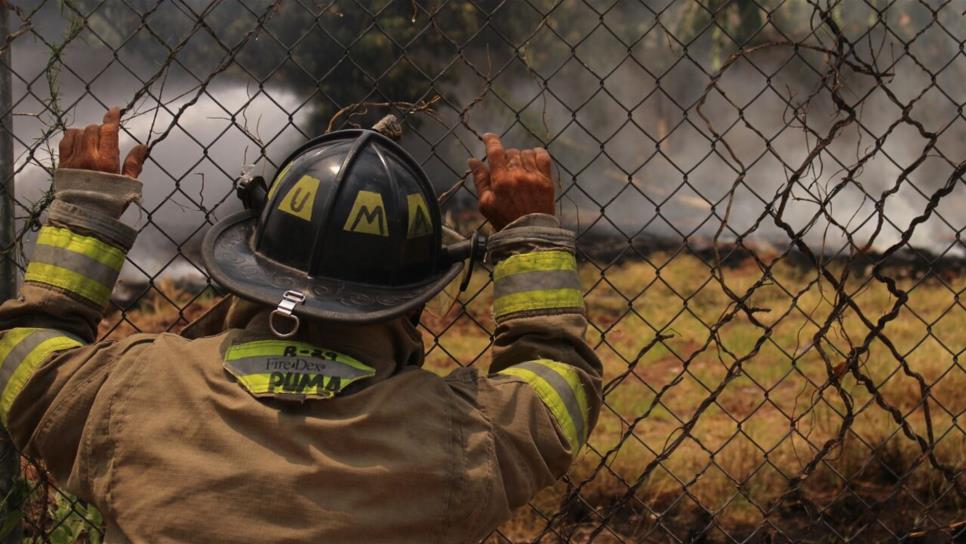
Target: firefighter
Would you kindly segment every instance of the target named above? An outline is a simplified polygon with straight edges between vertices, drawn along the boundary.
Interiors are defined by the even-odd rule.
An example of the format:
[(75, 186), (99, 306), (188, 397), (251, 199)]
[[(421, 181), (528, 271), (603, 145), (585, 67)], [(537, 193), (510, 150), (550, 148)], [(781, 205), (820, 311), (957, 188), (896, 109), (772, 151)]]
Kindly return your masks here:
[(202, 255), (211, 276), (232, 293), (179, 334), (135, 334), (120, 340), (96, 341), (97, 327), (136, 231), (118, 220), (128, 205), (141, 197), (139, 175), (147, 149), (138, 145), (120, 165), (118, 145), (119, 111), (111, 108), (100, 125), (68, 130), (60, 143), (60, 167), (54, 174), (54, 199), (26, 269), (19, 297), (0, 306), (0, 418), (20, 452), (42, 462), (59, 486), (96, 506), (104, 515), (108, 542), (266, 542), (454, 543), (478, 541), (568, 469), (593, 429), (600, 406), (601, 363), (584, 339), (586, 319), (574, 254), (574, 235), (556, 220), (550, 157), (544, 149), (505, 150), (496, 135), (485, 135), (488, 163), (469, 161), (483, 214), (498, 231), (486, 243), (486, 258), (493, 266), (495, 331), (489, 372), (464, 367), (443, 377), (421, 368), (425, 351), (416, 325), (422, 305), (461, 273), (466, 246), (444, 246), (437, 197), (421, 168), (398, 144), (370, 130), (338, 131), (309, 141), (283, 162), (267, 190), (246, 192), (246, 210), (215, 224), (203, 242)]

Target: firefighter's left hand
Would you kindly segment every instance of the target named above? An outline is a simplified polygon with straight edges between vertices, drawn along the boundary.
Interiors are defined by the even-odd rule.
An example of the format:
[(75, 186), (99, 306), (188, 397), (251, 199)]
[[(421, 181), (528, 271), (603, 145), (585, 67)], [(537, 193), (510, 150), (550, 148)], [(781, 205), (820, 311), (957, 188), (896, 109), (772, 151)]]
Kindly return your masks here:
[(121, 169), (118, 136), (120, 125), (120, 109), (112, 106), (105, 115), (101, 125), (92, 124), (83, 129), (68, 129), (59, 144), (60, 158), (60, 167), (65, 168), (92, 170), (114, 174), (120, 174), (136, 179), (141, 171), (148, 149), (145, 145), (137, 145), (130, 150)]

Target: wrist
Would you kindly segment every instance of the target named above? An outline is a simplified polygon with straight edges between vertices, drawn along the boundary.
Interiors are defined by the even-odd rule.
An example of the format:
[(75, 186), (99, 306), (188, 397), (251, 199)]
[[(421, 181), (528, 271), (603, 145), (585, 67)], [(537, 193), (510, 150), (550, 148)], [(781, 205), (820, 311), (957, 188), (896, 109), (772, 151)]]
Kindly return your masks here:
[(129, 203), (140, 198), (141, 183), (131, 178), (86, 170), (60, 169), (55, 174), (54, 188), (55, 198), (48, 210), (46, 223), (39, 231), (35, 247), (24, 275), (25, 284), (63, 294), (99, 311), (103, 311), (108, 304), (127, 251), (134, 243), (137, 231), (117, 220)]
[(487, 261), (495, 263), (516, 254), (544, 250), (558, 250), (573, 253), (575, 248), (575, 236), (572, 231), (561, 227), (558, 218), (550, 214), (536, 213), (531, 213), (515, 220), (496, 233), (490, 236), (487, 246)]
[(61, 168), (55, 170), (53, 187), (55, 199), (116, 220), (120, 217), (131, 202), (140, 201), (142, 190), (141, 182), (133, 178), (121, 175), (90, 170)]
[(133, 246), (137, 236), (137, 230), (110, 216), (100, 213), (95, 209), (90, 208), (55, 199), (48, 209), (47, 219), (46, 223), (51, 226), (67, 228), (79, 234), (95, 237), (127, 251)]

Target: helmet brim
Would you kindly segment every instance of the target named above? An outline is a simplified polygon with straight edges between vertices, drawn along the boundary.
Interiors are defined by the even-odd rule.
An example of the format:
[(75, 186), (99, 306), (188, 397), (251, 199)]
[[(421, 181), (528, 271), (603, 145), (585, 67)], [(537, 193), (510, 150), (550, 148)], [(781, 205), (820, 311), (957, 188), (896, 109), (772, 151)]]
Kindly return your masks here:
[(212, 278), (219, 284), (236, 295), (274, 307), (281, 301), (283, 293), (290, 290), (298, 291), (306, 297), (304, 303), (298, 305), (295, 311), (297, 315), (326, 320), (355, 323), (368, 323), (386, 320), (414, 311), (446, 287), (459, 273), (463, 267), (463, 261), (454, 263), (423, 282), (416, 284), (388, 287), (322, 277), (306, 278), (305, 273), (257, 255), (250, 244), (259, 216), (248, 210), (225, 218), (208, 231), (202, 245), (202, 259)]

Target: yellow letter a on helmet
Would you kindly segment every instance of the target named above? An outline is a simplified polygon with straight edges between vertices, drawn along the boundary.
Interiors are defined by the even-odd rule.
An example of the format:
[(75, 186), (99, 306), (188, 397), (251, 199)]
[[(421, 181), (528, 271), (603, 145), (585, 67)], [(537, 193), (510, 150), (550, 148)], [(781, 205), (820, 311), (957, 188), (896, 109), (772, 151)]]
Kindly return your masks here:
[(408, 219), (408, 229), (407, 238), (414, 238), (427, 235), (432, 234), (433, 230), (427, 205), (425, 199), (422, 194), (415, 193), (407, 195)]

